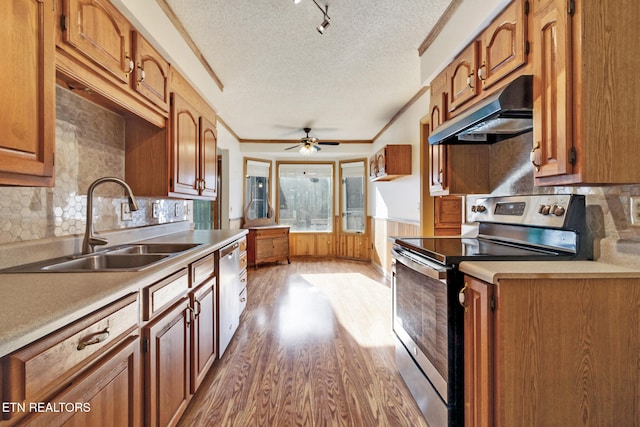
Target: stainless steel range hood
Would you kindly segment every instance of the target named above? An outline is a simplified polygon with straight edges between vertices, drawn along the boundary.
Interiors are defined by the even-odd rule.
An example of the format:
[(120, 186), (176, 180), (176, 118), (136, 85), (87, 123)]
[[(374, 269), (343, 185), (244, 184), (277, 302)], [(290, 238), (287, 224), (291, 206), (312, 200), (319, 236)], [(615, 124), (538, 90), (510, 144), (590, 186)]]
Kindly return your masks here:
[(447, 144), (489, 144), (513, 137), (529, 131), (533, 128), (532, 113), (533, 100), (532, 75), (522, 75), (501, 89), (496, 93), (484, 99), (464, 112), (435, 129), (434, 133), (429, 136), (428, 140), (430, 145)]

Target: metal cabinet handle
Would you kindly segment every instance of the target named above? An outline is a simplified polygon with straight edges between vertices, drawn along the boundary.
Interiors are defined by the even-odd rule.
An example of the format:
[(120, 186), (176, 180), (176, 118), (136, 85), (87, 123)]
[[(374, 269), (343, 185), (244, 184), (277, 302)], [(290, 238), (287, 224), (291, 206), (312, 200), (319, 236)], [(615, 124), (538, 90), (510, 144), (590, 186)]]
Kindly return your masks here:
[(137, 67), (139, 71), (140, 69), (139, 75), (140, 77), (137, 83), (139, 85), (144, 81), (145, 77), (145, 71), (143, 67), (142, 67), (139, 63)]
[(537, 141), (534, 145), (531, 151), (530, 156), (530, 160), (536, 171), (536, 172), (540, 171), (540, 166), (542, 166), (538, 163), (536, 163), (536, 151), (541, 148), (540, 147), (541, 145), (539, 141)]
[(105, 341), (109, 336), (109, 329), (107, 326), (103, 331), (93, 334), (93, 338), (80, 342), (77, 346), (77, 350), (80, 351), (84, 349), (88, 346), (94, 345)]
[(472, 70), (470, 74), (468, 75), (467, 80), (467, 84), (470, 89), (474, 89), (475, 88), (473, 84), (472, 83), (472, 78), (475, 74), (476, 73)]
[(465, 292), (468, 287), (468, 283), (466, 281), (463, 288), (459, 291), (458, 299), (460, 304), (464, 309), (466, 313), (468, 309), (468, 308), (466, 304), (466, 296)]
[(126, 76), (128, 77), (130, 73), (134, 70), (134, 61), (129, 57), (128, 53), (125, 53), (125, 58), (127, 62), (128, 68), (125, 72)]

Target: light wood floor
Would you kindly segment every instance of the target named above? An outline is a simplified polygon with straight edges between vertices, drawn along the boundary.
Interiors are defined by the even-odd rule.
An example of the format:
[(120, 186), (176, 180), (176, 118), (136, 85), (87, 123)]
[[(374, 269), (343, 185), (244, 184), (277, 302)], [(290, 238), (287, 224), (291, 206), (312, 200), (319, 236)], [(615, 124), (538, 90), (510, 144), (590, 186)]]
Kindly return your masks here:
[(389, 286), (379, 272), (369, 264), (337, 260), (308, 260), (294, 259), (291, 264), (265, 265), (256, 270), (250, 267), (248, 279), (248, 305), (241, 318), (241, 325), (222, 358), (213, 367), (180, 422), (180, 426), (405, 426), (418, 427), (427, 425), (395, 367), (395, 353), (391, 329), (391, 295)]

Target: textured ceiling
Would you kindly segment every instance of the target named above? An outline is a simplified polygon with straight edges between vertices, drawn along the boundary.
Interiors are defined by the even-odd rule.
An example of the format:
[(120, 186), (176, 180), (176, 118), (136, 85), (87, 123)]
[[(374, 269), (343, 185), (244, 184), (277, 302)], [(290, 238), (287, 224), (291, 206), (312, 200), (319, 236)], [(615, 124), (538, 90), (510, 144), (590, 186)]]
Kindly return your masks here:
[(291, 0), (164, 0), (225, 87), (215, 106), (221, 118), (241, 140), (291, 140), (303, 137), (302, 127), (312, 127), (311, 135), (324, 140), (372, 140), (396, 114), (421, 88), (418, 48), (448, 6), (450, 0), (329, 0), (330, 25), (322, 36), (315, 29), (322, 22), (323, 14), (312, 0), (303, 0), (297, 5)]

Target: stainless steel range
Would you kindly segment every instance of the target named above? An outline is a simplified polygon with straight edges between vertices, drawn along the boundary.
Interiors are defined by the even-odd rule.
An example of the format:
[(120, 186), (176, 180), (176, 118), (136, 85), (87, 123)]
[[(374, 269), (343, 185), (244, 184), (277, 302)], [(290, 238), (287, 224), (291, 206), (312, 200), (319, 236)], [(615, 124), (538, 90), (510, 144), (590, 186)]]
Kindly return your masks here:
[(393, 307), (393, 328), (397, 339), (396, 358), (399, 371), (431, 427), (464, 425), (463, 307), (458, 303), (458, 293), (463, 287), (463, 276), (458, 269), (460, 262), (467, 260), (510, 260), (514, 261), (586, 259), (589, 254), (585, 243), (586, 217), (584, 195), (538, 195), (533, 196), (515, 196), (478, 199), (472, 207), (469, 220), (473, 223), (472, 232), (462, 237), (434, 237), (396, 238), (392, 250), (394, 261), (392, 269)]

